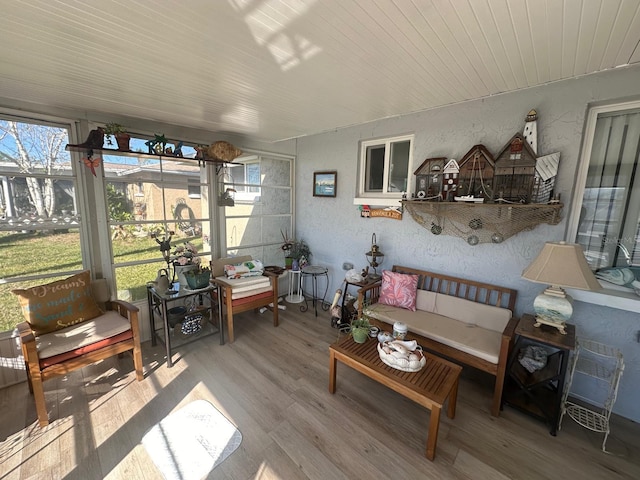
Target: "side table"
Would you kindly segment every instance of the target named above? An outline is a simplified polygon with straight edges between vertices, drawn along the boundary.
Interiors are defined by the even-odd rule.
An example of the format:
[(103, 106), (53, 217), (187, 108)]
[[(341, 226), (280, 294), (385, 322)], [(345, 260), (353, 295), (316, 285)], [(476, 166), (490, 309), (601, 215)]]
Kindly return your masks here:
[[(560, 334), (556, 328), (543, 325), (534, 328), (535, 319), (534, 315), (524, 314), (515, 329), (516, 340), (507, 365), (505, 376), (505, 383), (502, 400), (502, 405), (507, 404), (523, 412), (546, 422), (550, 428), (550, 434), (556, 436), (561, 412), (562, 398), (570, 352), (575, 349), (575, 325), (566, 324), (566, 335)], [(545, 366), (533, 372), (529, 372), (518, 360), (521, 349), (528, 345), (540, 346), (546, 349), (548, 353), (547, 361)]]
[[(312, 283), (312, 304), (314, 308), (316, 318), (317, 316), (317, 302), (320, 301), (321, 308), (326, 311), (331, 306), (324, 301), (328, 290), (328, 269), (325, 267), (314, 265), (309, 265), (302, 268), (301, 272), (302, 274), (302, 278), (307, 277), (311, 277)], [(318, 297), (318, 277), (324, 277), (326, 281), (326, 285), (324, 293), (322, 297)], [(305, 305), (300, 307), (301, 312), (305, 312), (309, 309), (308, 304), (307, 297), (304, 293), (301, 286), (301, 291), (304, 299)]]
[[(152, 346), (156, 345), (158, 339), (166, 346), (167, 368), (173, 367), (172, 349), (220, 332), (220, 344), (224, 343), (222, 328), (222, 323), (214, 293), (217, 288), (213, 285), (200, 289), (194, 290), (182, 289), (173, 293), (160, 293), (151, 285), (147, 286), (150, 329)], [(203, 313), (202, 328), (199, 332), (191, 334), (183, 334), (169, 324), (168, 305), (180, 301), (177, 305), (182, 305), (186, 300), (195, 298), (199, 306), (195, 311), (184, 313), (185, 317), (195, 313)], [(218, 310), (218, 316), (217, 326), (214, 319), (214, 309)], [(206, 298), (208, 305), (204, 304)]]

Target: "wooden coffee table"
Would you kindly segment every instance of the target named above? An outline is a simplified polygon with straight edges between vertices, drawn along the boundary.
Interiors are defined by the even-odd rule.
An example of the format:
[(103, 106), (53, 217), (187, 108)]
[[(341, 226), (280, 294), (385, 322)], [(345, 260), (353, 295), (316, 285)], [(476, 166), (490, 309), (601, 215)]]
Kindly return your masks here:
[(355, 343), (350, 336), (346, 336), (329, 346), (330, 359), (329, 386), (330, 393), (335, 393), (336, 387), (336, 368), (339, 361), (372, 379), (423, 406), (431, 411), (429, 427), (427, 438), (426, 457), (430, 460), (434, 460), (440, 419), (440, 413), (446, 400), (448, 399), (447, 417), (454, 419), (455, 413), (458, 383), (462, 367), (437, 357), (431, 354), (425, 353), (426, 364), (419, 372), (404, 372), (388, 366), (381, 361), (377, 349), (377, 340), (369, 339), (363, 344)]

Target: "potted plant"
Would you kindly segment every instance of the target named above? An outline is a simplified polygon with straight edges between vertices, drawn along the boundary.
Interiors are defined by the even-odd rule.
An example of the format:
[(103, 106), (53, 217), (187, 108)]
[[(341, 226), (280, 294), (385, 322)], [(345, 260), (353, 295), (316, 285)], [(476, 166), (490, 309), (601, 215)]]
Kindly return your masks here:
[(111, 136), (115, 137), (116, 141), (118, 145), (118, 150), (123, 151), (130, 151), (129, 141), (131, 137), (125, 130), (123, 126), (117, 123), (107, 123), (104, 128), (104, 132), (106, 139), (108, 145), (113, 145), (112, 141)]
[(353, 339), (357, 343), (364, 343), (368, 337), (371, 328), (371, 324), (366, 316), (361, 317), (353, 320), (351, 324), (350, 333)]
[(292, 269), (296, 270), (300, 268), (309, 263), (309, 260), (311, 256), (311, 252), (309, 247), (307, 243), (303, 240), (298, 241), (294, 240), (291, 244), (289, 251), (289, 256), (292, 260)]

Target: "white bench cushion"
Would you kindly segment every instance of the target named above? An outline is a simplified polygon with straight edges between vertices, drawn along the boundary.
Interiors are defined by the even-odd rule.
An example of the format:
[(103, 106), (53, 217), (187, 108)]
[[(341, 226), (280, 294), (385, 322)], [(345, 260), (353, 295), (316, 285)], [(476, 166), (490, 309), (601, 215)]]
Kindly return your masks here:
[(73, 326), (38, 336), (36, 339), (36, 344), (39, 359), (48, 358), (57, 355), (109, 338), (124, 332), (130, 329), (131, 325), (128, 320), (114, 311), (108, 311), (100, 316)]
[(502, 333), (512, 316), (512, 312), (508, 309), (475, 302), (466, 299), (444, 294), (436, 294), (435, 309), (431, 310), (425, 309), (426, 311), (430, 311), (465, 323), (474, 325), (500, 333)]
[(375, 304), (368, 307), (369, 314), (373, 317), (392, 325), (396, 320), (407, 324), (409, 330), (425, 337), (498, 365), (501, 341), (501, 333), (438, 314), (419, 310), (413, 312), (400, 308), (379, 304)]

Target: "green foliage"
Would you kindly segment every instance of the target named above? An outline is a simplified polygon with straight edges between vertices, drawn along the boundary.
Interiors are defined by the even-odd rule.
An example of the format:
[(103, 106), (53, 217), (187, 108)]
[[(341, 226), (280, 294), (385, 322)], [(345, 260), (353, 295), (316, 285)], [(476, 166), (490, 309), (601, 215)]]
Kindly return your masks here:
[(291, 247), (289, 250), (289, 255), (291, 258), (299, 260), (304, 257), (305, 259), (309, 260), (311, 255), (310, 247), (308, 245), (303, 239), (299, 241), (295, 240), (291, 243)]
[(125, 193), (117, 191), (112, 184), (108, 183), (106, 187), (107, 198), (109, 214), (110, 218), (115, 221), (127, 221), (133, 219), (132, 206)]
[(113, 145), (113, 142), (111, 138), (112, 135), (115, 136), (119, 134), (126, 133), (125, 129), (121, 124), (111, 122), (106, 124), (103, 128), (105, 136), (105, 139), (108, 145)]
[[(50, 274), (62, 271), (82, 270), (82, 264), (79, 244), (80, 237), (77, 230), (70, 232), (51, 234), (0, 233), (0, 271), (3, 278), (42, 274)], [(137, 262), (156, 259), (155, 262), (116, 268), (116, 281), (118, 290), (124, 291), (128, 290), (133, 301), (146, 299), (146, 283), (156, 278), (158, 269), (167, 267), (161, 257), (157, 242), (150, 237), (133, 237), (124, 241), (113, 241), (113, 255), (116, 263)], [(10, 292), (15, 288), (25, 288), (58, 280), (65, 277), (53, 277), (27, 282), (0, 284), (0, 332), (11, 330), (24, 319), (16, 296)], [(183, 238), (179, 239), (176, 243), (188, 240), (202, 252), (202, 238)]]

